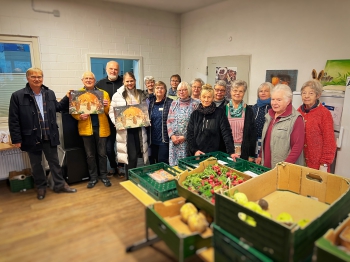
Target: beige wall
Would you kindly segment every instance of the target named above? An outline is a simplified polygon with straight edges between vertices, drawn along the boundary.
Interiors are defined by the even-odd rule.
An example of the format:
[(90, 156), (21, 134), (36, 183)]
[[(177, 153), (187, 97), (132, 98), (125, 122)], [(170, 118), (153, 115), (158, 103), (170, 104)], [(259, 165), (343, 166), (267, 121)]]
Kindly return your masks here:
[[(321, 1), (315, 0), (297, 0), (291, 1), (283, 0), (279, 1), (273, 0), (253, 0), (245, 1), (231, 0), (181, 15), (181, 70), (183, 79), (192, 79), (197, 76), (206, 79), (206, 71), (207, 57), (234, 55), (251, 55), (250, 94), (249, 103), (256, 103), (256, 88), (265, 80), (266, 70), (277, 69), (298, 69), (297, 91), (301, 88), (302, 83), (310, 79), (313, 67), (318, 71), (324, 68), (327, 59), (350, 59), (350, 36), (348, 26), (350, 22), (349, 12), (350, 8), (350, 1), (346, 0)], [(233, 41), (228, 41), (231, 36)]]
[(169, 76), (180, 71), (180, 16), (171, 13), (104, 2), (84, 1), (34, 1), (36, 9), (51, 11), (55, 9), (60, 10), (60, 17), (55, 17), (51, 14), (38, 13), (31, 10), (31, 0), (0, 0), (0, 34), (38, 36), (42, 68), (45, 76), (44, 83), (56, 92), (57, 97), (63, 96), (67, 90), (81, 88), (81, 83), (80, 79), (83, 72), (88, 69), (87, 54), (143, 56), (144, 75), (152, 75), (157, 79), (169, 84)]

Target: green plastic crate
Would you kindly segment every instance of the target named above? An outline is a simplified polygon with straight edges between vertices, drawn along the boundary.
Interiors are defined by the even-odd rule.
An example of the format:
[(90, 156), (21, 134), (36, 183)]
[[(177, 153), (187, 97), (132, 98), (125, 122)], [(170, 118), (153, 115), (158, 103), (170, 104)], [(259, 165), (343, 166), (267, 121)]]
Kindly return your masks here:
[(18, 192), (26, 190), (31, 189), (34, 187), (34, 183), (33, 178), (32, 176), (28, 176), (23, 180), (9, 180), (10, 188), (11, 192)]
[(180, 171), (164, 163), (158, 163), (151, 165), (145, 166), (138, 168), (130, 169), (128, 174), (131, 181), (137, 185), (148, 194), (152, 196), (155, 200), (163, 201), (178, 197), (178, 194), (175, 180), (167, 181), (169, 182), (159, 183), (148, 175), (158, 170), (162, 169), (168, 172), (174, 176), (177, 176), (180, 172)]
[(198, 156), (193, 156), (185, 158), (179, 160), (178, 166), (183, 169), (193, 169), (198, 167), (199, 163), (209, 158), (210, 157), (214, 157), (218, 159), (218, 161), (222, 161), (226, 163), (225, 165), (229, 167), (233, 168), (241, 172), (250, 171), (258, 175), (259, 175), (266, 172), (270, 170), (269, 168), (259, 165), (256, 164), (243, 159), (237, 158), (235, 163), (229, 154), (223, 152), (217, 151), (214, 152), (206, 153), (206, 154)]
[(238, 238), (230, 234), (215, 224), (213, 224), (214, 231), (213, 244), (215, 250), (214, 253), (215, 261), (217, 262), (246, 261), (244, 262), (255, 261), (272, 262), (273, 260), (260, 252), (239, 240)]

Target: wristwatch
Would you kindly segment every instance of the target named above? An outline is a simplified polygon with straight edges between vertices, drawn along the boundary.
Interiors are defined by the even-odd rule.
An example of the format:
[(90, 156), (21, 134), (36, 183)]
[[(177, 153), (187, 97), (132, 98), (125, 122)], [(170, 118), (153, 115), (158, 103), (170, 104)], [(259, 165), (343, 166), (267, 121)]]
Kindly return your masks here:
[(324, 164), (321, 166), (328, 167), (328, 165), (326, 164)]

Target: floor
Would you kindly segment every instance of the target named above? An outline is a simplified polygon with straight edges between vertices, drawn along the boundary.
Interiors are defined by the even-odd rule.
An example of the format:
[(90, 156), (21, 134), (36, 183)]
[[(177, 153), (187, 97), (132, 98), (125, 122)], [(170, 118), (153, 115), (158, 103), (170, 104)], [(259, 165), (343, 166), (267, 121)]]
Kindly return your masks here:
[(111, 177), (112, 186), (107, 188), (100, 182), (92, 189), (86, 189), (86, 181), (72, 186), (79, 190), (74, 194), (57, 194), (48, 189), (46, 197), (43, 201), (36, 200), (36, 191), (31, 189), (24, 192), (12, 193), (5, 180), (0, 181), (0, 261), (111, 261), (177, 261), (172, 253), (162, 241), (151, 247), (146, 247), (131, 253), (125, 253), (126, 247), (145, 238), (145, 233), (145, 208), (141, 203), (119, 184), (123, 179)]

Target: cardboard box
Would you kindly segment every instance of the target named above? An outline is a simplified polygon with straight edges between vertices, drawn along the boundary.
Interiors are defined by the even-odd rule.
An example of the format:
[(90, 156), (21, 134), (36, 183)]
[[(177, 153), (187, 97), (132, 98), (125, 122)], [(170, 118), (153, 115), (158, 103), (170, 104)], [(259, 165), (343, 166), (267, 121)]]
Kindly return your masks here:
[(23, 171), (13, 171), (9, 172), (9, 181), (11, 192), (19, 192), (24, 190), (31, 189), (34, 187), (34, 181), (31, 173), (31, 169), (29, 168), (25, 169), (21, 170)]
[(326, 262), (333, 261), (331, 262), (338, 261), (350, 261), (350, 250), (347, 250), (341, 247), (339, 247), (342, 241), (340, 236), (346, 227), (350, 227), (350, 217), (349, 217), (341, 223), (336, 229), (329, 229), (325, 235), (316, 241), (315, 246), (313, 261), (322, 261)]
[[(269, 211), (275, 219), (280, 212), (287, 212), (291, 214), (295, 222), (301, 219), (307, 219), (311, 221), (302, 229), (295, 223), (288, 225), (280, 223), (275, 220), (265, 217), (235, 202), (231, 198), (224, 195), (216, 194), (215, 217), (215, 223), (228, 232), (246, 241), (249, 245), (277, 261), (297, 261), (311, 258), (314, 242), (330, 228), (335, 226), (346, 217), (350, 209), (350, 198), (349, 181), (342, 177), (300, 166), (287, 163), (280, 163), (274, 169), (244, 183), (237, 186), (233, 189), (246, 194), (249, 201), (257, 201), (262, 198), (269, 202)], [(243, 213), (255, 219), (257, 225), (254, 227), (239, 219), (238, 213)]]
[(220, 167), (224, 167), (230, 169), (232, 169), (235, 173), (244, 178), (245, 181), (251, 179), (252, 177), (239, 171), (233, 169), (223, 165), (219, 164), (216, 158), (211, 157), (204, 161), (199, 163), (199, 167), (190, 171), (188, 170), (183, 171), (179, 176), (176, 184), (177, 188), (178, 194), (186, 199), (190, 202), (194, 204), (198, 209), (205, 210), (212, 217), (214, 217), (214, 205), (209, 200), (204, 198), (197, 194), (185, 188), (182, 184), (185, 180), (187, 176), (201, 172), (210, 165), (218, 164)]
[(156, 235), (162, 239), (173, 252), (180, 261), (182, 261), (186, 258), (196, 254), (196, 251), (205, 247), (210, 247), (212, 244), (212, 231), (209, 227), (206, 231), (201, 234), (195, 232), (191, 232), (188, 227), (189, 226), (180, 220), (180, 209), (186, 203), (185, 198), (179, 197), (174, 199), (163, 202), (157, 202), (146, 209), (146, 226), (152, 229)]

